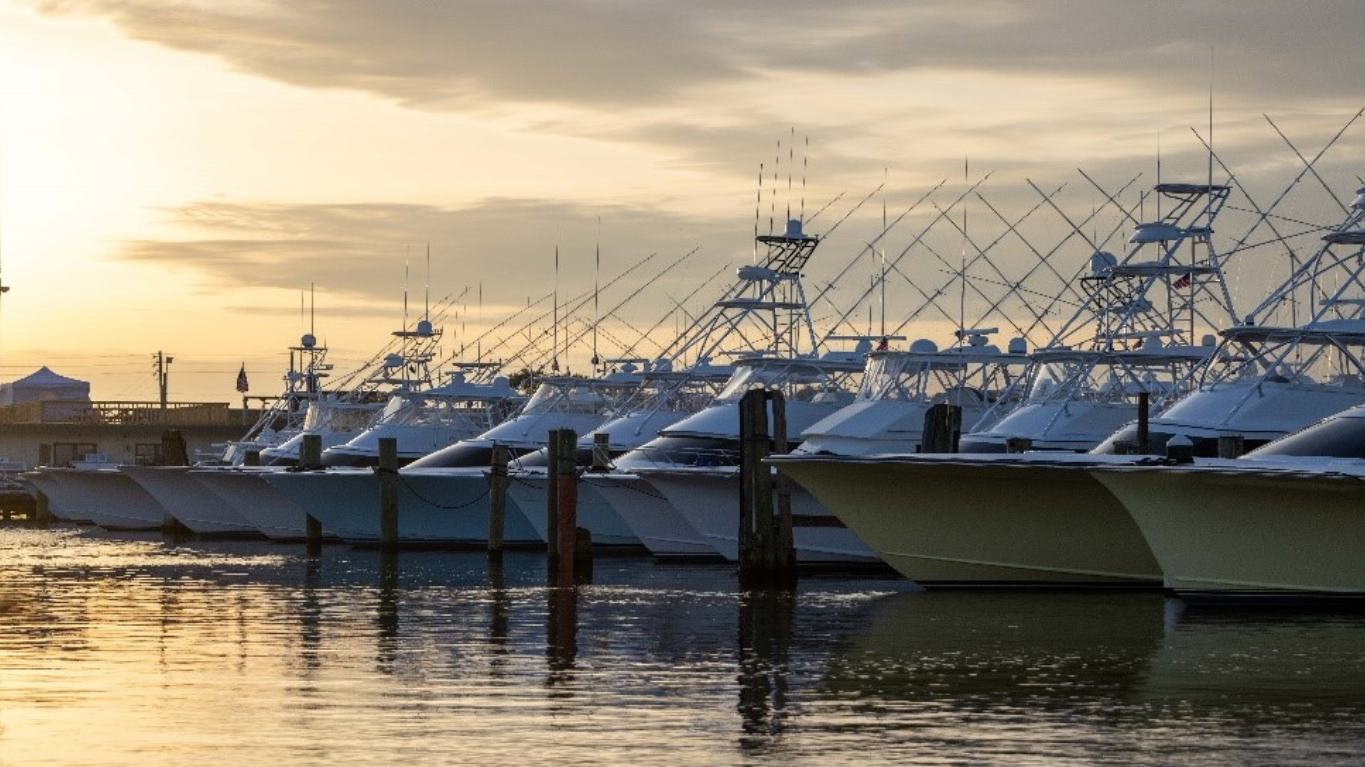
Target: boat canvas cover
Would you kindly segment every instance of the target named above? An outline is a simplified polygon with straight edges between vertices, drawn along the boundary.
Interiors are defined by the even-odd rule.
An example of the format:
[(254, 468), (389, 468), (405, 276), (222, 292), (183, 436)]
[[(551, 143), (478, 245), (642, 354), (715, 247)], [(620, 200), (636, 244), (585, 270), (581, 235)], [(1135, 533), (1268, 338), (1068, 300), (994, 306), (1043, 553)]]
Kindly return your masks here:
[(65, 377), (44, 366), (37, 371), (23, 378), (8, 383), (0, 384), (0, 406), (8, 406), (32, 402), (69, 401), (90, 402), (90, 382)]

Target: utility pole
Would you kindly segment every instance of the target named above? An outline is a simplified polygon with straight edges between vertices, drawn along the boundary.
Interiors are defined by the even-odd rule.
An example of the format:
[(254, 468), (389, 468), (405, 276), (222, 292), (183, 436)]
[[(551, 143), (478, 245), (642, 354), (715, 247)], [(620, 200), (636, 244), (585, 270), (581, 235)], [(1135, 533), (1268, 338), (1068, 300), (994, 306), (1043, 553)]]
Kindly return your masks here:
[(160, 413), (162, 424), (167, 422), (167, 391), (169, 366), (175, 359), (171, 356), (165, 355), (163, 351), (158, 351), (153, 357), (155, 369), (155, 375), (158, 381), (160, 397)]

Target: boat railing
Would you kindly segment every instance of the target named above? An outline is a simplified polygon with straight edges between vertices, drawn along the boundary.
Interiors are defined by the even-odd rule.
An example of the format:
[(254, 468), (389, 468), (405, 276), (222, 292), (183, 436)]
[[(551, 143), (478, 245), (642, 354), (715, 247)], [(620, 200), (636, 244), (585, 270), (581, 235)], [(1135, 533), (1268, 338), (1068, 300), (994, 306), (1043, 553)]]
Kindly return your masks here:
[(228, 403), (167, 403), (164, 409), (159, 401), (119, 401), (97, 402), (74, 400), (51, 400), (0, 407), (0, 423), (17, 424), (25, 423), (36, 424), (68, 423), (94, 425), (155, 425), (178, 426), (233, 425), (241, 423), (241, 409), (233, 410)]

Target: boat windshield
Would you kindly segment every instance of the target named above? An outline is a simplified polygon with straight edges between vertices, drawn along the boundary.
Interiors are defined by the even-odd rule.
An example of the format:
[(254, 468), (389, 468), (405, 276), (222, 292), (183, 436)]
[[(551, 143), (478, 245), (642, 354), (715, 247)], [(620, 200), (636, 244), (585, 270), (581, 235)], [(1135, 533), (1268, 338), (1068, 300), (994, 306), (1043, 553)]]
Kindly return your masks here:
[(552, 412), (579, 414), (607, 414), (613, 412), (620, 401), (638, 388), (638, 382), (606, 385), (589, 381), (560, 380), (543, 382), (520, 412), (521, 416), (546, 414)]
[(1247, 453), (1245, 458), (1306, 457), (1343, 458), (1365, 459), (1365, 417), (1337, 417), (1320, 422), (1313, 426), (1270, 443)]
[(856, 399), (860, 401), (871, 400), (920, 401), (924, 399), (929, 377), (929, 362), (923, 358), (907, 355), (881, 355), (869, 357), (862, 382)]
[(740, 365), (712, 404), (723, 404), (738, 401), (749, 390), (758, 388), (782, 390), (788, 400), (803, 401), (823, 401), (835, 399), (853, 399), (845, 383), (853, 371), (792, 360), (774, 360)]
[(342, 432), (356, 432), (364, 430), (372, 421), (379, 406), (374, 405), (351, 403), (316, 403), (308, 410), (304, 424), (304, 431), (313, 432), (323, 431)]
[(1029, 388), (1028, 402), (1121, 402), (1133, 400), (1141, 393), (1148, 393), (1154, 402), (1161, 402), (1178, 395), (1190, 386), (1189, 377), (1193, 362), (1176, 358), (1167, 359), (1158, 364), (1152, 364), (1140, 359), (1117, 357), (1102, 360), (1080, 359), (1043, 363), (1034, 370)]
[(910, 402), (925, 402), (949, 393), (973, 390), (992, 400), (1011, 385), (1008, 365), (1024, 365), (1028, 360), (1020, 354), (1017, 359), (960, 356), (949, 352), (930, 355), (898, 353), (876, 354), (869, 356), (857, 397), (858, 401), (879, 400)]
[[(400, 426), (429, 426), (467, 424), (484, 424), (490, 427), (506, 418), (518, 403), (509, 399), (482, 400), (460, 399), (438, 396), (423, 396), (419, 394), (390, 400), (380, 421)], [(401, 405), (396, 407), (395, 400), (402, 400)]]

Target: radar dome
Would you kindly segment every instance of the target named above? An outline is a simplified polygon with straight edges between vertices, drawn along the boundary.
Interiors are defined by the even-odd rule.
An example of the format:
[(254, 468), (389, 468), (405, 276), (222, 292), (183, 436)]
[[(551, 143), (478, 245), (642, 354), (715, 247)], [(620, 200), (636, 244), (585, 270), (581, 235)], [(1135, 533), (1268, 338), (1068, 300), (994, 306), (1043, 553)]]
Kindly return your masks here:
[(938, 351), (937, 345), (932, 341), (928, 339), (918, 339), (910, 344), (910, 351), (914, 353), (934, 353)]
[(302, 335), (301, 344), (304, 348), (313, 348), (316, 344), (316, 339), (314, 335), (310, 333)]

